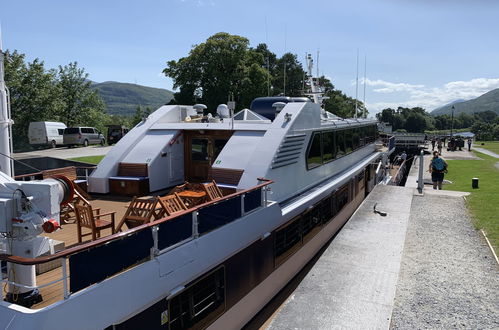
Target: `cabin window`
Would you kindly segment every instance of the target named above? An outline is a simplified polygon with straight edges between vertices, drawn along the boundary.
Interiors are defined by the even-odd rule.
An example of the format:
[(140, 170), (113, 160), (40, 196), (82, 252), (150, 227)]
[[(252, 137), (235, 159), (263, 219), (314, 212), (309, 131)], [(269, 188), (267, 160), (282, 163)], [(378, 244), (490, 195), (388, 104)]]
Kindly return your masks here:
[(306, 213), (301, 217), (303, 242), (307, 242), (319, 232), (321, 228), (321, 209), (317, 204), (313, 209)]
[(338, 158), (343, 156), (346, 154), (345, 141), (345, 131), (337, 131), (336, 133), (335, 131), (336, 146), (335, 144), (336, 150), (336, 158)]
[(315, 132), (312, 137), (307, 156), (307, 169), (312, 169), (317, 167), (321, 165), (322, 163), (321, 142), (321, 136), (320, 132)]
[(345, 140), (346, 154), (353, 152), (353, 131), (350, 129), (348, 129), (344, 131), (345, 133)]
[(58, 129), (57, 132), (58, 130), (58, 135), (63, 135), (64, 131), (64, 129)]
[(361, 147), (365, 145), (367, 140), (368, 140), (368, 127), (366, 126), (364, 127), (359, 128), (360, 136), (360, 145)]
[(335, 215), (334, 204), (334, 195), (330, 195), (330, 196), (326, 198), (320, 202), (320, 206), (322, 219), (322, 222), (325, 223), (329, 222)]
[(356, 128), (351, 130), (352, 134), (352, 140), (353, 150), (355, 150), (359, 148), (360, 146), (360, 129)]
[(192, 138), (191, 155), (191, 159), (194, 161), (207, 161), (208, 159), (208, 139), (198, 139), (194, 138), (193, 140)]
[(349, 183), (347, 183), (338, 190), (335, 195), (336, 205), (336, 211), (339, 212), (348, 204), (349, 196)]
[(323, 160), (325, 163), (330, 161), (334, 159), (334, 135), (333, 131), (325, 131), (327, 132), (323, 132), (322, 136), (323, 140)]
[(300, 247), (301, 243), (301, 238), (300, 217), (297, 217), (281, 228), (276, 231), (275, 236), (275, 254), (276, 266), (280, 265)]
[(169, 319), (170, 329), (185, 329), (190, 328), (201, 329), (206, 327), (223, 313), (225, 309), (225, 272), (224, 267), (221, 267), (190, 286), (181, 293), (170, 300), (169, 310), (170, 314)]

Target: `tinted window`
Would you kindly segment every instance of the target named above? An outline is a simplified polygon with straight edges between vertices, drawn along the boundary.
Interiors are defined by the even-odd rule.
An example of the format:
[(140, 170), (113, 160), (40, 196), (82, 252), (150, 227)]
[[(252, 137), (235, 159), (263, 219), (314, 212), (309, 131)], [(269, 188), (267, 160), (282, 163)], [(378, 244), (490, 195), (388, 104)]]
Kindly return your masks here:
[(191, 155), (191, 159), (194, 161), (204, 161), (208, 160), (208, 140), (206, 139), (192, 139)]
[(360, 146), (364, 146), (366, 144), (368, 133), (368, 128), (367, 126), (365, 127), (359, 128), (360, 136)]
[(71, 127), (73, 128), (68, 128), (64, 129), (64, 134), (78, 134), (79, 132), (79, 128), (75, 127)]
[(321, 143), (321, 136), (320, 132), (317, 132), (313, 134), (311, 144), (310, 144), (307, 156), (307, 169), (311, 169), (319, 166), (322, 164)]
[(177, 296), (171, 299), (169, 308), (170, 314), (169, 319), (170, 325), (170, 329), (186, 329), (190, 328), (203, 329), (207, 327), (210, 323), (223, 313), (225, 306), (225, 275), (224, 268), (221, 268), (200, 280), (196, 283), (189, 287), (183, 292)]
[(356, 128), (351, 130), (352, 134), (352, 142), (353, 150), (355, 150), (359, 148), (360, 146), (360, 130)]
[(326, 162), (330, 161), (335, 158), (334, 157), (334, 136), (333, 131), (327, 131), (322, 133), (323, 145), (323, 161)]
[(346, 152), (347, 154), (352, 152), (353, 150), (353, 133), (351, 129), (347, 129), (349, 130), (345, 130), (345, 142)]
[(338, 191), (337, 191), (335, 195), (336, 205), (336, 212), (339, 212), (348, 202), (349, 197), (349, 193), (348, 184), (346, 184)]
[(336, 147), (336, 158), (338, 158), (343, 156), (346, 154), (345, 141), (345, 131), (337, 131), (336, 133), (335, 131)]
[(301, 244), (300, 218), (298, 217), (293, 220), (282, 228), (277, 230), (275, 236), (275, 250), (276, 266), (283, 262), (298, 249)]
[(91, 128), (81, 128), (81, 132), (83, 133), (90, 134), (94, 133), (93, 129)]
[(57, 132), (58, 130), (58, 135), (63, 135), (64, 131), (64, 129), (58, 129)]

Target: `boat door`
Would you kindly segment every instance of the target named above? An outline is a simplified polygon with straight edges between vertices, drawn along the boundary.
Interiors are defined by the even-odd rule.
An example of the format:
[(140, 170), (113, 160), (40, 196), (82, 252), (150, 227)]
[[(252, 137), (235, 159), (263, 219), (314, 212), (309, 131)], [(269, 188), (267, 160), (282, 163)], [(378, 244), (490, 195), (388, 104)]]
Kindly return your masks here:
[(226, 143), (232, 134), (232, 132), (220, 131), (205, 132), (203, 131), (199, 131), (195, 132), (185, 132), (185, 158), (184, 158), (186, 166), (185, 176), (187, 181), (198, 182), (203, 182), (207, 180), (211, 167), (211, 166)]

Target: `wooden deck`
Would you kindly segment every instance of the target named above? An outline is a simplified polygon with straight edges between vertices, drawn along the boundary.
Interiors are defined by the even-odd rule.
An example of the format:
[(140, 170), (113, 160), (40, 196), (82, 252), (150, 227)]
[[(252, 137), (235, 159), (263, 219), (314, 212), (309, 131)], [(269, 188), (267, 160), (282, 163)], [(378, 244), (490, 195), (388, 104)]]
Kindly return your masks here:
[[(117, 225), (123, 216), (131, 199), (127, 197), (116, 197), (106, 196), (104, 197), (98, 197), (90, 201), (93, 208), (100, 208), (101, 213), (112, 211), (116, 211), (115, 220), (115, 225)], [(61, 229), (51, 234), (42, 234), (45, 236), (65, 243), (65, 248), (78, 245), (77, 228), (76, 223), (61, 224)], [(40, 289), (40, 292), (43, 298), (42, 302), (32, 306), (33, 309), (39, 309), (50, 305), (63, 299), (63, 283), (61, 281)], [(59, 263), (57, 268), (44, 273), (37, 276), (37, 285), (42, 285), (62, 278), (62, 269), (60, 265), (61, 261), (58, 260), (54, 263)], [(102, 237), (112, 234), (110, 229), (106, 229), (101, 232)], [(83, 242), (91, 241), (91, 236), (84, 236)], [(84, 228), (82, 233), (90, 233), (91, 231)], [(69, 277), (69, 262), (67, 259), (67, 269)]]

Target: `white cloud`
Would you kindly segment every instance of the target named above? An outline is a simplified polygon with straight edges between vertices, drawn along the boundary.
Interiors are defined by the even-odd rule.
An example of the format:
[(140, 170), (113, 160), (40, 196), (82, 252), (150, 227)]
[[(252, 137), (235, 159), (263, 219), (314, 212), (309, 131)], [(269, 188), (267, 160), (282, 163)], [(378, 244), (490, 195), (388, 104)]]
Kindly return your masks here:
[(439, 87), (428, 87), (424, 85), (417, 85), (406, 83), (394, 83), (381, 80), (372, 80), (366, 79), (367, 86), (377, 86), (382, 88), (374, 88), (372, 92), (381, 93), (401, 93), (408, 94), (408, 99), (400, 102), (383, 102), (367, 103), (368, 108), (378, 112), (383, 109), (388, 107), (395, 108), (399, 106), (410, 107), (414, 107), (419, 106), (424, 108), (428, 111), (458, 99), (470, 99), (475, 98), (491, 90), (499, 87), (499, 78), (477, 78), (466, 81), (457, 81), (449, 82)]

